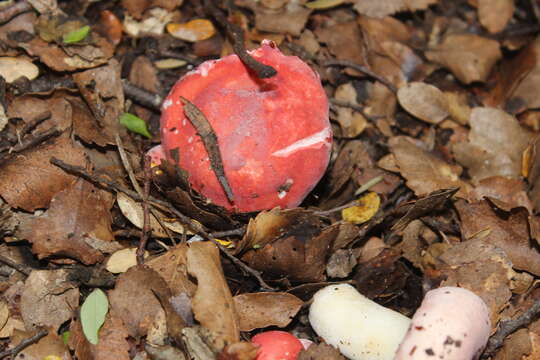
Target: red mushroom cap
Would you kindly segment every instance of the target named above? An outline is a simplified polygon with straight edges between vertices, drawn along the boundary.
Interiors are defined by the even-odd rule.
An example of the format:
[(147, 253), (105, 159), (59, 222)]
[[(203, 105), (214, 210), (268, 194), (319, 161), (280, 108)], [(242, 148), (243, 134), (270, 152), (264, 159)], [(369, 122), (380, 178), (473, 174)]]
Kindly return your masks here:
[(298, 353), (304, 348), (300, 340), (290, 333), (282, 331), (268, 331), (255, 335), (252, 339), (252, 343), (260, 346), (259, 350), (257, 354), (256, 360), (293, 360), (297, 359)]
[[(170, 151), (178, 148), (179, 166), (188, 172), (192, 187), (214, 203), (236, 212), (249, 212), (277, 207), (288, 208), (298, 206), (321, 178), (328, 164), (331, 146), (332, 134), (328, 117), (328, 101), (317, 74), (305, 63), (297, 57), (283, 55), (271, 41), (263, 41), (262, 46), (250, 53), (255, 59), (276, 69), (277, 75), (268, 79), (257, 79), (234, 54), (221, 59), (204, 62), (195, 70), (187, 74), (176, 83), (163, 103), (161, 120), (162, 146), (167, 160), (174, 161)], [(224, 171), (234, 196), (234, 203), (230, 202), (211, 167), (209, 156), (201, 139), (185, 114), (181, 97), (188, 99), (201, 110), (217, 135)]]

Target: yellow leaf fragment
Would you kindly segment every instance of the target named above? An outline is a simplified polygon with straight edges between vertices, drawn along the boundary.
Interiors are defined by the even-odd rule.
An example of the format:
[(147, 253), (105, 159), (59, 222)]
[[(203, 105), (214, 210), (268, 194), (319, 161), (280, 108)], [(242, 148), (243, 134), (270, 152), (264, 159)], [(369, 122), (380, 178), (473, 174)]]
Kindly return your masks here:
[(377, 212), (380, 206), (381, 200), (377, 193), (373, 192), (369, 192), (369, 193), (365, 195), (358, 199), (359, 205), (350, 207), (342, 210), (342, 218), (346, 221), (356, 224), (360, 224), (366, 222), (372, 218)]
[(340, 5), (345, 2), (343, 1), (345, 0), (316, 0), (305, 4), (305, 6), (311, 9), (326, 9), (334, 7)]
[(203, 19), (196, 19), (189, 22), (180, 24), (176, 23), (169, 23), (166, 27), (168, 32), (174, 37), (183, 40), (191, 42), (195, 42), (208, 39), (212, 37), (216, 32), (215, 28), (210, 20)]

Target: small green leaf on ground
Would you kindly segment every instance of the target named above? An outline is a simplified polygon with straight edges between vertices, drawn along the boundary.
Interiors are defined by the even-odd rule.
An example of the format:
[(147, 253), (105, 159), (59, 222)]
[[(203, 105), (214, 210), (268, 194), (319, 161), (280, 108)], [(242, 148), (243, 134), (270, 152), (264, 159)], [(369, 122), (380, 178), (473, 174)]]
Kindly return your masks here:
[(311, 9), (326, 9), (340, 5), (345, 1), (343, 0), (316, 0), (305, 4), (305, 6)]
[(103, 291), (99, 289), (95, 289), (86, 299), (82, 306), (81, 305), (80, 315), (83, 332), (89, 342), (95, 345), (98, 343), (98, 333), (105, 320), (109, 305), (107, 297)]
[(71, 44), (79, 42), (85, 39), (89, 33), (90, 31), (90, 26), (87, 25), (63, 35), (63, 42), (67, 44)]
[(146, 122), (142, 119), (132, 114), (128, 113), (123, 113), (119, 119), (121, 124), (131, 131), (139, 134), (144, 136), (148, 138), (152, 138), (152, 136), (149, 132), (147, 128)]

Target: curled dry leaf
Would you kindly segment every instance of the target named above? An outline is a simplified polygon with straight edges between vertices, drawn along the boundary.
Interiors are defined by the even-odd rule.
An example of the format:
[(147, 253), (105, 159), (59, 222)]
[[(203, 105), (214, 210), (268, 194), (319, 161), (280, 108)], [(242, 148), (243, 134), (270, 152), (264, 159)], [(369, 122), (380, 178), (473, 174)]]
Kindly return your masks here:
[(522, 208), (515, 208), (510, 211), (501, 213), (501, 209), (494, 209), (486, 200), (469, 204), (462, 202), (458, 202), (455, 204), (462, 221), (462, 228), (463, 234), (466, 238), (470, 238), (481, 232), (485, 231), (484, 241), (500, 248), (505, 252), (512, 263), (513, 267), (520, 270), (524, 270), (536, 275), (540, 275), (540, 253), (531, 241), (528, 220), (529, 215), (526, 209)]
[(471, 130), (469, 134), (469, 142), (455, 144), (452, 149), (458, 162), (468, 168), (470, 174), (475, 182), (493, 176), (504, 176), (517, 179), (521, 174), (522, 155), (532, 137), (529, 131), (521, 127), (516, 119), (502, 110), (491, 108), (476, 108), (472, 111), (470, 122)]
[(432, 85), (420, 82), (412, 82), (402, 87), (398, 90), (397, 97), (400, 104), (409, 113), (422, 120), (432, 124), (438, 124), (448, 116), (448, 104), (445, 95), (436, 87)]
[(450, 34), (443, 39), (442, 43), (433, 49), (425, 52), (426, 57), (430, 60), (440, 64), (447, 68), (461, 81), (466, 84), (477, 81), (484, 82), (490, 73), (492, 68), (502, 55), (497, 41), (471, 34)]
[(70, 325), (70, 331), (69, 344), (71, 348), (75, 350), (75, 354), (79, 360), (130, 360), (129, 354), (130, 346), (128, 342), (128, 332), (121, 319), (113, 314), (109, 313), (99, 333), (99, 339), (97, 345), (89, 343), (84, 334), (79, 320), (72, 321)]
[(165, 320), (165, 313), (156, 295), (167, 291), (168, 287), (164, 280), (153, 270), (146, 266), (139, 265), (129, 269), (129, 270), (118, 277), (115, 288), (108, 293), (111, 309), (124, 323), (129, 335), (136, 338), (147, 335), (150, 330), (165, 325), (158, 322)]
[(92, 45), (87, 45), (81, 46), (77, 45), (61, 47), (52, 43), (48, 43), (38, 37), (34, 37), (31, 41), (25, 43), (21, 42), (19, 44), (29, 55), (39, 57), (42, 62), (55, 71), (72, 71), (92, 68), (107, 63), (112, 56), (114, 51), (114, 47), (110, 42), (96, 34), (92, 33), (95, 40)]
[(271, 293), (270, 291), (265, 293), (246, 293), (238, 295), (233, 298), (239, 318), (239, 323), (240, 331), (249, 331), (256, 329), (272, 326), (284, 327), (288, 325), (302, 306), (303, 301), (291, 294), (280, 292)]
[(389, 15), (404, 11), (410, 11), (425, 10), (431, 5), (436, 4), (439, 0), (365, 0), (354, 0), (354, 7), (357, 12), (363, 15), (378, 18), (382, 18)]
[[(130, 268), (137, 265), (137, 260), (136, 256), (137, 248), (127, 248), (125, 249), (119, 250), (113, 253), (106, 263), (106, 269), (110, 272), (114, 274), (124, 273)], [(144, 258), (148, 257), (149, 253), (145, 251)]]
[(432, 192), (440, 189), (455, 188), (460, 188), (457, 196), (467, 197), (471, 186), (461, 180), (460, 181), (461, 167), (449, 164), (415, 144), (415, 140), (402, 136), (393, 137), (389, 142), (391, 151), (399, 168), (401, 175), (407, 179), (407, 185), (419, 196), (425, 195)]
[(522, 179), (515, 179), (499, 176), (484, 178), (479, 182), (470, 195), (476, 200), (481, 200), (486, 197), (504, 202), (511, 208), (524, 207), (532, 214), (532, 205), (526, 191), (526, 185)]
[(74, 165), (85, 166), (85, 161), (83, 149), (75, 144), (68, 137), (59, 137), (48, 143), (33, 148), (25, 152), (23, 157), (18, 157), (0, 165), (0, 171), (2, 175), (0, 179), (0, 195), (13, 207), (18, 207), (28, 211), (32, 211), (38, 208), (46, 208), (54, 196), (60, 191), (68, 187), (76, 178), (48, 162), (52, 156)]
[(8, 57), (0, 57), (0, 75), (5, 79), (8, 84), (13, 82), (21, 77), (25, 77), (30, 81), (35, 79), (39, 75), (39, 71), (38, 67), (28, 60), (24, 58)]
[(165, 281), (168, 285), (171, 291), (173, 297), (183, 294), (187, 294), (190, 298), (195, 294), (196, 286), (190, 279), (187, 270), (187, 253), (188, 247), (184, 242), (171, 248), (164, 254), (147, 261), (147, 265), (158, 273)]
[(328, 252), (339, 230), (338, 225), (325, 228), (320, 218), (309, 211), (302, 209), (283, 210), (275, 209), (268, 212), (262, 212), (249, 224), (247, 231), (239, 246), (247, 250), (241, 258), (252, 267), (261, 271), (273, 277), (287, 277), (290, 281), (301, 282), (310, 282), (323, 281), (325, 277), (324, 273)]
[(514, 0), (478, 0), (478, 17), (481, 24), (491, 33), (497, 33), (503, 30), (507, 25), (511, 19), (514, 13)]
[(511, 268), (512, 264), (504, 251), (484, 238), (471, 240), (456, 244), (439, 256), (440, 263), (436, 266), (445, 275), (446, 279), (441, 286), (461, 286), (474, 292), (482, 298), (489, 307), (491, 323), (495, 326), (499, 318), (499, 314), (507, 304), (512, 294), (510, 290), (511, 281), (517, 275)]
[[(39, 340), (38, 342), (26, 347), (17, 355), (16, 359), (35, 360), (47, 360), (52, 359), (57, 360), (71, 360), (71, 356), (68, 348), (62, 340), (62, 338), (53, 331), (49, 331), (47, 335)], [(18, 345), (22, 341), (34, 335), (33, 333), (16, 330), (10, 340), (11, 344), (14, 346)]]
[(170, 34), (174, 37), (185, 41), (194, 42), (205, 40), (210, 38), (215, 35), (216, 31), (215, 27), (210, 20), (204, 19), (195, 19), (185, 23), (180, 24), (176, 23), (171, 23), (167, 24), (166, 28), (169, 34)]
[(21, 226), (20, 237), (29, 240), (32, 244), (32, 251), (41, 259), (52, 255), (65, 256), (77, 259), (86, 264), (93, 264), (103, 259), (102, 252), (111, 253), (121, 248), (119, 244), (115, 242), (111, 229), (112, 218), (110, 211), (112, 204), (112, 195), (107, 191), (98, 188), (84, 180), (78, 179), (75, 183), (60, 192), (54, 197), (48, 210), (42, 216), (33, 216), (25, 220), (24, 226)]
[(27, 330), (34, 330), (41, 326), (51, 327), (56, 332), (61, 325), (72, 317), (73, 313), (73, 309), (77, 308), (79, 304), (79, 289), (68, 280), (68, 271), (63, 270), (34, 270), (26, 280), (21, 296), (20, 310)]
[(187, 254), (187, 264), (189, 273), (197, 279), (198, 286), (192, 301), (192, 306), (195, 317), (202, 326), (210, 330), (216, 337), (213, 344), (215, 348), (220, 350), (226, 345), (238, 342), (240, 338), (239, 322), (233, 299), (222, 269), (220, 261), (219, 249), (214, 244), (207, 242), (197, 242), (190, 245)]
[[(134, 200), (128, 196), (120, 192), (117, 196), (117, 203), (123, 215), (134, 225), (141, 230), (144, 222), (143, 208), (141, 203)], [(156, 211), (156, 213), (160, 215), (160, 222), (170, 230), (179, 234), (187, 233), (185, 234), (193, 234), (190, 230), (185, 229), (179, 221), (171, 221), (171, 219), (166, 217), (163, 213)], [(167, 233), (160, 224), (154, 215), (150, 213), (150, 227), (153, 236), (164, 238), (168, 237)]]

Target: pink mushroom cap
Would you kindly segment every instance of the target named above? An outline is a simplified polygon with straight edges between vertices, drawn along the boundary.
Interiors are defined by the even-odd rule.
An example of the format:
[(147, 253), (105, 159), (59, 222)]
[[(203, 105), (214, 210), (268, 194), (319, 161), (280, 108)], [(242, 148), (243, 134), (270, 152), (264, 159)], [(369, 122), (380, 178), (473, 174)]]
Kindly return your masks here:
[[(188, 172), (191, 186), (212, 202), (234, 212), (250, 212), (278, 207), (289, 208), (298, 206), (323, 176), (329, 162), (332, 134), (328, 116), (328, 100), (317, 74), (297, 56), (285, 56), (271, 41), (263, 41), (262, 46), (250, 53), (255, 59), (276, 69), (277, 75), (267, 79), (259, 79), (233, 54), (218, 60), (206, 61), (195, 70), (187, 74), (176, 83), (163, 103), (161, 121), (162, 150), (167, 160), (174, 161), (171, 151), (178, 150), (179, 166)], [(211, 125), (217, 136), (225, 174), (234, 195), (233, 203), (229, 201), (210, 164), (209, 156), (199, 135), (185, 114), (181, 97), (185, 97), (200, 109)]]

